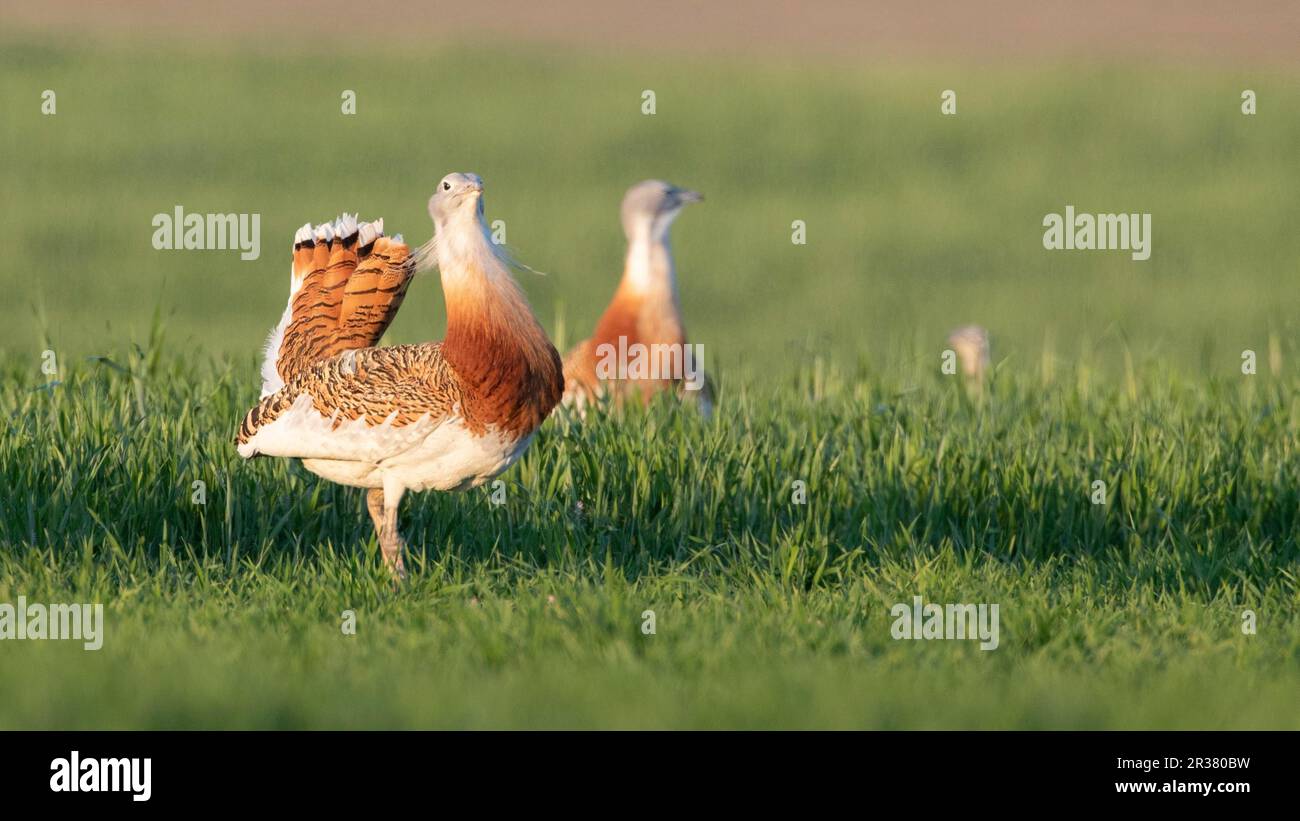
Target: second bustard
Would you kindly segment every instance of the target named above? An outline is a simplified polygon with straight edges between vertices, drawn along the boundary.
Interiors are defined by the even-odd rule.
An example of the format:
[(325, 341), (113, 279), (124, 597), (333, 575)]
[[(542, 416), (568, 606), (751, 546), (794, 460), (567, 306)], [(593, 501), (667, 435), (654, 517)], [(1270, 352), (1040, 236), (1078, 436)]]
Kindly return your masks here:
[(447, 312), (447, 330), (444, 342), (374, 348), (395, 314), (417, 265), (405, 243), (381, 236), (382, 222), (359, 225), (345, 216), (333, 225), (305, 226), (295, 239), (289, 303), (279, 326), (272, 334), (263, 368), (263, 398), (245, 417), (235, 441), (241, 456), (299, 457), (308, 470), (331, 481), (367, 489), (367, 505), (381, 545), (384, 561), (395, 575), (404, 575), (403, 544), (398, 532), (398, 505), (406, 491), (467, 489), (481, 485), (515, 463), (562, 394), (561, 362), (488, 233), (483, 216), (482, 180), (475, 174), (450, 174), (441, 181), (428, 206), (435, 227), (434, 254), (441, 276)]
[(957, 355), (964, 377), (971, 383), (981, 386), (990, 368), (990, 340), (988, 331), (981, 326), (972, 324), (959, 327), (950, 333), (947, 341)]
[[(654, 179), (631, 186), (623, 199), (620, 216), (628, 245), (623, 276), (610, 304), (598, 322), (591, 337), (576, 345), (564, 359), (564, 402), (584, 411), (587, 404), (608, 394), (620, 402), (632, 395), (645, 403), (658, 391), (675, 390), (684, 399), (695, 400), (705, 417), (711, 414), (713, 406), (712, 387), (706, 379), (694, 350), (687, 341), (679, 301), (674, 262), (669, 240), (670, 227), (682, 208), (703, 198), (697, 193)], [(649, 375), (637, 374), (637, 369), (624, 367), (617, 378), (608, 378), (616, 369), (609, 363), (637, 344), (654, 367)], [(679, 368), (656, 367), (666, 360)], [(688, 363), (696, 372), (685, 373)]]

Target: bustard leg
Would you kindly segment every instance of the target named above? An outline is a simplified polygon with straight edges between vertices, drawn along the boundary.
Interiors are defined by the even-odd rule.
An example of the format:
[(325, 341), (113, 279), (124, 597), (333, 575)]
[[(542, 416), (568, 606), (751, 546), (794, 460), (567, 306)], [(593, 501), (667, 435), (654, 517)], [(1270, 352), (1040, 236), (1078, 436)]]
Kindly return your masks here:
[(380, 545), (385, 565), (396, 579), (404, 579), (406, 575), (402, 555), (404, 546), (397, 529), (397, 516), (398, 508), (404, 488), (394, 487), (386, 494), (384, 488), (370, 488), (366, 494), (367, 508), (373, 523)]
[(405, 488), (399, 485), (388, 485), (382, 492), (382, 524), (380, 528), (380, 544), (385, 564), (396, 579), (404, 579), (406, 575), (403, 559), (404, 543), (398, 531), (398, 510)]
[(367, 508), (373, 524), (378, 539), (382, 540), (382, 522), (384, 493), (382, 488), (371, 488), (366, 493), (366, 500)]

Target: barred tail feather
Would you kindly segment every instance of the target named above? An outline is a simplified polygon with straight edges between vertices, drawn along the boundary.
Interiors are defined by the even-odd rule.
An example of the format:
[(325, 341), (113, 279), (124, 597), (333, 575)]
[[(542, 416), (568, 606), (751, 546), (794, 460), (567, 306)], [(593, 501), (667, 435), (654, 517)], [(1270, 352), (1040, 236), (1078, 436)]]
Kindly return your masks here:
[(346, 350), (376, 345), (392, 321), (403, 300), (414, 273), (415, 260), (399, 235), (393, 238), (381, 237), (374, 242), (372, 253), (358, 265), (345, 287), (332, 353), (336, 354)]
[(262, 386), (261, 397), (274, 393), (283, 387), (284, 383), (278, 368), (284, 335), (292, 319), (294, 297), (301, 288), (308, 269), (314, 247), (314, 228), (308, 222), (296, 231), (294, 239), (291, 268), (289, 298), (278, 325), (269, 333), (264, 349), (264, 355), (261, 367)]
[(383, 220), (359, 223), (355, 215), (344, 214), (332, 223), (302, 226), (295, 235), (289, 299), (279, 323), (269, 334), (262, 369), (262, 397), (277, 392), (299, 372), (324, 359), (346, 350), (372, 346), (378, 342), (399, 308), (415, 269), (415, 259), (399, 236), (391, 239), (383, 236)]

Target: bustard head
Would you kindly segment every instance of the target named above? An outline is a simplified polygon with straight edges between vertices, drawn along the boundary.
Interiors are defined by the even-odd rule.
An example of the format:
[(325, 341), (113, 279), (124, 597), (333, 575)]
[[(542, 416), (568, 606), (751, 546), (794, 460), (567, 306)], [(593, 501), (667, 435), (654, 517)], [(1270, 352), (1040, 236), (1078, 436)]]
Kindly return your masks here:
[(482, 200), (483, 182), (479, 175), (472, 173), (450, 173), (438, 183), (437, 189), (429, 201), (429, 213), (439, 231), (461, 221), (476, 221), (483, 214), (483, 204)]
[(624, 231), (629, 241), (640, 239), (664, 240), (673, 221), (684, 206), (702, 200), (702, 196), (697, 192), (681, 188), (660, 180), (648, 180), (633, 185), (626, 193), (622, 202), (621, 213)]

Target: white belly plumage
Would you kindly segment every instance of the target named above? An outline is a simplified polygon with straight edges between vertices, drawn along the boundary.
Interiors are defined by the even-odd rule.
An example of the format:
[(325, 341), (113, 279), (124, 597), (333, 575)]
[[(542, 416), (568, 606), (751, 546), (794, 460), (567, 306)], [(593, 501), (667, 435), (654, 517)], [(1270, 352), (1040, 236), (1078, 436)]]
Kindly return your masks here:
[(262, 428), (238, 450), (245, 458), (257, 454), (301, 458), (306, 469), (328, 480), (345, 485), (368, 488), (400, 486), (409, 490), (461, 490), (479, 486), (511, 466), (528, 446), (533, 434), (518, 439), (491, 428), (479, 436), (471, 432), (458, 415), (433, 420), (426, 416), (404, 426), (393, 426), (396, 413), (379, 425), (368, 425), (363, 418), (333, 426), (333, 419), (316, 412), (309, 395), (299, 396), (290, 410)]

